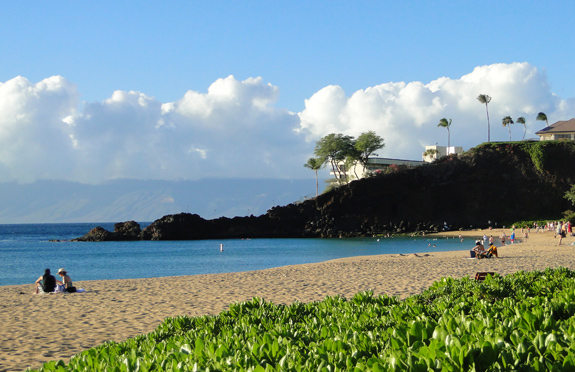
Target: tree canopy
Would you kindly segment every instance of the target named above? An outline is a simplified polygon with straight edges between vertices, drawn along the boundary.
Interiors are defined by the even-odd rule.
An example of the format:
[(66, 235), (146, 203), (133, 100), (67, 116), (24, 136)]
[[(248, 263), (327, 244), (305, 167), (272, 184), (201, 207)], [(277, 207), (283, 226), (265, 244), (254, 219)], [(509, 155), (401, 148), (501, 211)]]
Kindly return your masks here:
[(317, 141), (314, 153), (322, 165), (329, 163), (340, 184), (347, 182), (348, 174), (347, 172), (349, 167), (353, 167), (359, 162), (365, 169), (369, 158), (377, 150), (385, 146), (383, 138), (379, 136), (373, 131), (363, 132), (356, 140), (351, 136), (341, 134), (331, 133)]
[(539, 112), (536, 118), (536, 120), (541, 121), (545, 121), (547, 126), (549, 126), (548, 121), (548, 119), (545, 113), (541, 112)]
[(514, 123), (513, 119), (509, 116), (505, 116), (502, 120), (502, 123), (503, 127), (507, 127), (509, 132), (509, 139), (511, 142), (511, 136), (510, 125), (514, 124)]
[(344, 169), (339, 165), (350, 155), (355, 151), (353, 137), (341, 134), (331, 133), (319, 140), (316, 144), (314, 153), (320, 160), (323, 164), (330, 163), (333, 173), (337, 175), (340, 185), (343, 181), (343, 178), (346, 174)]
[(318, 195), (318, 175), (317, 171), (322, 168), (324, 164), (320, 159), (311, 157), (313, 158), (309, 158), (304, 167), (308, 168), (314, 171), (315, 172), (316, 184), (316, 198)]
[(523, 140), (525, 139), (526, 131), (526, 121), (524, 117), (519, 117), (518, 119), (517, 117), (516, 123), (523, 124), (524, 128), (524, 133)]
[(355, 149), (359, 152), (359, 156), (358, 161), (366, 168), (368, 159), (372, 155), (378, 155), (374, 153), (374, 152), (384, 147), (385, 146), (383, 138), (379, 136), (373, 131), (368, 131), (360, 135), (355, 142)]
[(441, 118), (438, 124), (438, 127), (442, 127), (447, 128), (448, 132), (448, 148), (447, 152), (449, 153), (450, 143), (450, 127), (452, 123), (452, 119), (447, 120), (446, 118)]

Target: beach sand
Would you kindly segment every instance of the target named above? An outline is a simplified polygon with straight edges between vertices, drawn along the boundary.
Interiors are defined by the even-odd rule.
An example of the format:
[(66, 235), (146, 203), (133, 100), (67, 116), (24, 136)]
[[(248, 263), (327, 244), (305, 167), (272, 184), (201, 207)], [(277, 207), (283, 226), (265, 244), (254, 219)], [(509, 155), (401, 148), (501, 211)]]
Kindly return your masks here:
[[(86, 289), (87, 293), (46, 295), (32, 295), (33, 285), (0, 286), (0, 371), (21, 371), (28, 367), (39, 368), (44, 362), (61, 359), (67, 361), (72, 355), (111, 340), (120, 342), (128, 338), (153, 331), (166, 317), (212, 315), (227, 309), (230, 303), (250, 300), (256, 296), (274, 303), (310, 302), (323, 300), (327, 296), (341, 295), (349, 299), (358, 292), (372, 290), (376, 295), (383, 294), (403, 298), (420, 293), (442, 277), (473, 277), (478, 271), (492, 271), (504, 275), (522, 270), (529, 271), (561, 266), (575, 270), (575, 246), (570, 245), (575, 239), (571, 237), (564, 238), (561, 247), (552, 232), (533, 232), (526, 241), (502, 247), (498, 237), (502, 230), (463, 232), (465, 247), (471, 249), (474, 245), (473, 236), (493, 235), (499, 248), (500, 259), (468, 259), (469, 251), (423, 253), (403, 255), (396, 254), (347, 258), (318, 263), (283, 267), (258, 271), (235, 273), (130, 280), (75, 281), (76, 287)], [(457, 238), (460, 232), (435, 234), (437, 249), (441, 249), (442, 239)], [(30, 275), (33, 282), (41, 273)], [(523, 239), (520, 228), (516, 234)]]

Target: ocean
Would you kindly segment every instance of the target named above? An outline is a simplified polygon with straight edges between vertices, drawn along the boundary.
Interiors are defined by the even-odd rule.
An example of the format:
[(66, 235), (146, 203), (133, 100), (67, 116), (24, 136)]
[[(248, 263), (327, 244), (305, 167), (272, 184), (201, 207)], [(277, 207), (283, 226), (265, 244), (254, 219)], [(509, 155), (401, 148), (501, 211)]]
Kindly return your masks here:
[[(318, 239), (246, 239), (183, 241), (88, 242), (72, 242), (66, 241), (83, 235), (95, 226), (101, 226), (112, 232), (114, 228), (114, 223), (77, 223), (73, 224), (11, 224), (0, 225), (0, 286), (32, 283), (49, 267), (54, 274), (62, 267), (67, 270), (73, 281), (146, 278), (259, 270), (274, 267), (317, 262), (346, 257), (386, 254), (407, 254), (438, 251), (466, 250), (474, 247), (474, 240), (468, 238), (462, 242), (458, 239), (416, 237)], [(149, 223), (139, 223), (143, 227)], [(56, 243), (49, 240), (61, 240)]]

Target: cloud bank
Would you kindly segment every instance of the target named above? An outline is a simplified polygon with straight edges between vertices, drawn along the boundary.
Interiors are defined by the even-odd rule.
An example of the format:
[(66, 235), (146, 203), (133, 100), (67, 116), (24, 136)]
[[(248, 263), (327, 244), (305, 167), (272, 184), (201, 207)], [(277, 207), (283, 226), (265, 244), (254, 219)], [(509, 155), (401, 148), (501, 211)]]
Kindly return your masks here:
[[(279, 97), (279, 88), (263, 81), (260, 77), (238, 81), (232, 76), (216, 80), (205, 93), (189, 90), (179, 101), (163, 103), (141, 92), (116, 91), (107, 99), (100, 102), (83, 103), (77, 86), (63, 77), (54, 76), (34, 84), (21, 76), (0, 84), (0, 182), (14, 181), (25, 183), (41, 179), (57, 179), (87, 183), (98, 183), (120, 178), (171, 180), (192, 180), (210, 177), (232, 178), (288, 178), (313, 177), (313, 173), (302, 166), (312, 154), (316, 139), (333, 132), (356, 136), (371, 129), (385, 139), (386, 147), (378, 153), (382, 157), (420, 159), (425, 145), (447, 144), (447, 130), (436, 127), (441, 117), (452, 118), (451, 144), (467, 149), (487, 140), (486, 108), (475, 99), (480, 94), (488, 94), (493, 98), (489, 106), (492, 141), (509, 140), (507, 129), (502, 127), (501, 119), (508, 115), (515, 119), (523, 115), (527, 121), (527, 138), (535, 137), (534, 133), (546, 124), (534, 121), (538, 112), (545, 111), (551, 123), (575, 117), (575, 98), (563, 99), (554, 95), (545, 74), (529, 63), (482, 65), (460, 79), (440, 78), (426, 84), (419, 82), (391, 82), (360, 90), (348, 96), (338, 85), (327, 86), (305, 101), (305, 109), (298, 114), (276, 107)], [(512, 140), (523, 138), (524, 126), (516, 124), (512, 126)]]
[[(300, 132), (312, 140), (332, 132), (344, 133), (355, 136), (372, 129), (386, 139), (386, 146), (379, 156), (398, 158), (420, 159), (425, 145), (447, 145), (447, 129), (437, 127), (439, 120), (444, 117), (452, 120), (451, 130), (451, 146), (462, 146), (465, 150), (487, 141), (487, 119), (485, 106), (475, 98), (480, 94), (487, 94), (493, 98), (489, 106), (491, 141), (509, 141), (508, 130), (501, 125), (502, 118), (508, 115), (515, 119), (521, 116), (526, 117), (527, 129), (526, 138), (538, 138), (534, 133), (544, 127), (544, 123), (535, 121), (538, 112), (546, 112), (551, 124), (556, 121), (569, 119), (575, 116), (575, 99), (563, 100), (553, 95), (546, 75), (527, 63), (511, 63), (477, 67), (469, 74), (457, 79), (443, 77), (426, 84), (419, 82), (387, 83), (357, 91), (348, 98), (339, 86), (327, 86), (306, 100), (306, 109), (300, 113)], [(513, 140), (519, 140), (523, 138), (525, 128), (518, 123), (511, 126)]]

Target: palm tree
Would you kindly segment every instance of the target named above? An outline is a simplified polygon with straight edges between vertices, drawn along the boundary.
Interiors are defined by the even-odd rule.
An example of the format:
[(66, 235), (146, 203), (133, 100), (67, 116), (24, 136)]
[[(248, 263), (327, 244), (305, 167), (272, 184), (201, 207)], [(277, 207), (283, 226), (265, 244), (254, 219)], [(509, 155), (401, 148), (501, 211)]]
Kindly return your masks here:
[(438, 124), (438, 127), (442, 127), (447, 128), (448, 132), (448, 142), (447, 155), (449, 155), (450, 141), (450, 128), (452, 121), (452, 119), (449, 119), (449, 121), (445, 118), (441, 118)]
[(485, 94), (480, 94), (477, 98), (480, 103), (485, 104), (486, 108), (488, 125), (488, 142), (490, 142), (490, 127), (488, 109), (488, 105), (490, 102), (492, 98), (489, 96)]
[(526, 122), (524, 117), (519, 117), (518, 119), (517, 117), (516, 123), (519, 123), (524, 125), (524, 133), (523, 140), (525, 140), (526, 130)]
[(545, 121), (547, 125), (548, 126), (549, 126), (547, 117), (545, 113), (541, 112), (539, 112), (536, 118), (536, 120), (543, 121)]
[(509, 139), (511, 142), (511, 136), (510, 125), (514, 123), (511, 117), (509, 116), (507, 116), (502, 119), (502, 124), (504, 127), (508, 127), (509, 135)]
[(305, 167), (315, 171), (316, 181), (316, 198), (318, 195), (318, 172), (317, 172), (324, 164), (320, 159), (316, 158), (310, 158), (304, 166)]

